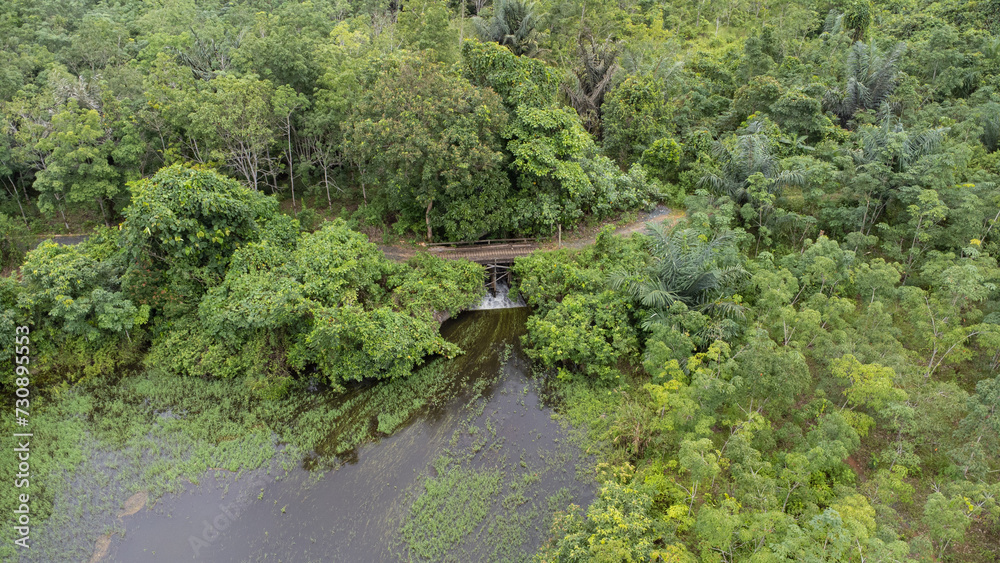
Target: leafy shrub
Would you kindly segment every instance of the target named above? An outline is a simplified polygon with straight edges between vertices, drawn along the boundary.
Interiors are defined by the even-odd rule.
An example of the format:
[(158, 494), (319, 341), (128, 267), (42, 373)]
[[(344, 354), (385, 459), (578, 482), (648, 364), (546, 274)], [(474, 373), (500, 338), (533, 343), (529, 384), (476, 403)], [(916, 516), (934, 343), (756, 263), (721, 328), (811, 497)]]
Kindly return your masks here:
[(539, 560), (545, 562), (578, 562), (589, 561), (616, 562), (627, 561), (632, 562), (661, 560), (676, 563), (692, 563), (696, 560), (681, 544), (670, 544), (662, 547), (658, 546), (657, 522), (649, 515), (653, 499), (642, 487), (610, 481), (601, 486), (598, 496), (586, 511), (586, 518), (581, 517), (579, 507), (571, 505), (567, 511), (558, 515), (552, 527), (553, 541), (543, 547), (539, 555)]
[(598, 295), (584, 294), (568, 296), (543, 316), (534, 316), (528, 319), (525, 341), (530, 347), (527, 352), (531, 358), (547, 368), (557, 368), (560, 378), (571, 378), (573, 371), (580, 372), (606, 383), (613, 383), (621, 377), (615, 366), (634, 355), (637, 344), (636, 332), (629, 322), (629, 310), (633, 307), (628, 300), (616, 292), (606, 291)]
[(389, 285), (394, 287), (392, 294), (392, 301), (414, 316), (420, 316), (443, 312), (452, 316), (480, 300), (485, 293), (484, 272), (481, 266), (472, 262), (445, 260), (428, 253), (418, 253), (407, 262), (407, 267), (389, 279)]
[(367, 378), (404, 378), (429, 355), (455, 356), (460, 350), (439, 336), (435, 312), (454, 314), (483, 295), (482, 267), (468, 262), (450, 262), (428, 255), (417, 256), (405, 266), (388, 261), (364, 235), (350, 230), (340, 218), (315, 232), (302, 234), (296, 247), (286, 250), (269, 239), (247, 244), (235, 252), (223, 283), (209, 289), (202, 298), (196, 312), (164, 323), (150, 353), (150, 361), (170, 372), (205, 377), (246, 377), (248, 386), (259, 395), (280, 395), (287, 387), (293, 372), (322, 374), (334, 386)]

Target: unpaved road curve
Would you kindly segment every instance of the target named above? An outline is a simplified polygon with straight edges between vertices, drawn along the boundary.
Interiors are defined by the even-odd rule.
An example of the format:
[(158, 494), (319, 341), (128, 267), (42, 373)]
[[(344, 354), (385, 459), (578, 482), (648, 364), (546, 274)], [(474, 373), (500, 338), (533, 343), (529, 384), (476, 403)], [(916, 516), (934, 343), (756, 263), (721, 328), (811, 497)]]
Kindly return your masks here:
[[(673, 225), (686, 215), (683, 210), (677, 210), (661, 205), (648, 212), (640, 212), (635, 220), (623, 222), (608, 221), (592, 227), (584, 227), (572, 232), (563, 234), (562, 247), (566, 248), (577, 249), (593, 244), (596, 240), (596, 236), (605, 225), (615, 225), (615, 235), (626, 236), (645, 230), (647, 224), (662, 221), (669, 221)], [(413, 256), (417, 252), (430, 250), (423, 247), (404, 244), (378, 246), (390, 260), (402, 262)], [(554, 239), (538, 243), (537, 248), (547, 250), (559, 248), (558, 242)]]

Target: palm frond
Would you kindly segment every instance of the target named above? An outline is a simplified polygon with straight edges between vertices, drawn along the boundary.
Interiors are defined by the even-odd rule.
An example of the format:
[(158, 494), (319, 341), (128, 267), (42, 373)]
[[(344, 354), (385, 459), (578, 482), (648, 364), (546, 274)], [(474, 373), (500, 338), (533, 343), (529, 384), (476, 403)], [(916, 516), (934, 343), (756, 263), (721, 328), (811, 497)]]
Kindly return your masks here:
[(476, 27), (480, 38), (484, 41), (495, 42), (508, 48), (516, 55), (534, 56), (538, 52), (538, 28), (540, 20), (535, 10), (535, 5), (521, 0), (499, 0), (494, 4), (492, 16), (488, 19), (475, 18)]
[(838, 116), (842, 125), (846, 127), (857, 111), (878, 109), (889, 99), (899, 82), (899, 66), (906, 49), (905, 43), (897, 43), (887, 54), (880, 51), (874, 43), (867, 44), (858, 41), (850, 47), (845, 67), (846, 77), (844, 91), (830, 90), (824, 97), (824, 107)]
[[(679, 302), (691, 306), (701, 307), (716, 300), (742, 280), (746, 273), (742, 266), (737, 264), (720, 264), (720, 257), (731, 256), (726, 250), (732, 246), (732, 232), (723, 232), (709, 238), (693, 229), (669, 229), (661, 225), (651, 224), (647, 226), (649, 250), (654, 260), (643, 272), (630, 273), (616, 270), (609, 278), (609, 284), (614, 290), (622, 292), (645, 308), (659, 311), (658, 315), (664, 316), (672, 304)], [(720, 313), (736, 314), (736, 310), (730, 307), (726, 309), (719, 309)]]

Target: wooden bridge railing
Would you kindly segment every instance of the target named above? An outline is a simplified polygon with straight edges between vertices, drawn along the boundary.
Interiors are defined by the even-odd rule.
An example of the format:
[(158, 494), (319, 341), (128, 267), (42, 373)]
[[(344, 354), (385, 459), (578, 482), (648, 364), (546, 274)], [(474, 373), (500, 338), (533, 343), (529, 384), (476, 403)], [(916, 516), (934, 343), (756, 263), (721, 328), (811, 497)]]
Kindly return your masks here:
[(434, 243), (427, 243), (423, 246), (430, 247), (459, 247), (482, 246), (487, 246), (501, 244), (509, 245), (514, 244), (535, 244), (539, 240), (530, 238), (514, 238), (512, 239), (489, 239), (473, 241), (444, 242)]

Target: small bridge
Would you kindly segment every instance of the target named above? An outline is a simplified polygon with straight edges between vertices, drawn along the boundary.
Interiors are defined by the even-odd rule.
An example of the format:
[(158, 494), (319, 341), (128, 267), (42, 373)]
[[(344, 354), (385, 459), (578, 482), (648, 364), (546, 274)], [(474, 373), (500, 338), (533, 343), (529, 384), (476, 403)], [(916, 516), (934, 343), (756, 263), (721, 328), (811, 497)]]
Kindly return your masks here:
[(468, 260), (486, 266), (502, 264), (507, 265), (512, 265), (515, 259), (526, 256), (539, 247), (534, 239), (498, 239), (469, 242), (427, 244), (428, 251), (442, 258), (455, 260), (460, 259)]
[(454, 260), (462, 259), (477, 263), (485, 267), (487, 281), (495, 295), (498, 282), (506, 282), (509, 287), (513, 282), (513, 275), (511, 269), (516, 259), (527, 255), (540, 247), (534, 239), (494, 239), (463, 243), (437, 243), (427, 244), (428, 251), (442, 258)]

